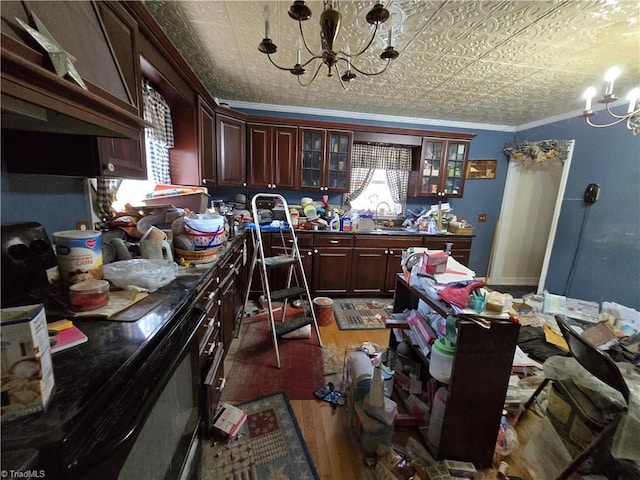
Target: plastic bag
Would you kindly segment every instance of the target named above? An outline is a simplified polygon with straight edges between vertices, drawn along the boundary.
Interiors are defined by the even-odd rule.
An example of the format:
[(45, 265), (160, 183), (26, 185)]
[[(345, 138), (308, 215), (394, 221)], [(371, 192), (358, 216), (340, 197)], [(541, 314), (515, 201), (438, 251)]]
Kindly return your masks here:
[(137, 290), (143, 292), (152, 292), (176, 279), (179, 266), (175, 262), (166, 260), (153, 260), (140, 258), (115, 262), (103, 266), (103, 277), (118, 287), (127, 290)]

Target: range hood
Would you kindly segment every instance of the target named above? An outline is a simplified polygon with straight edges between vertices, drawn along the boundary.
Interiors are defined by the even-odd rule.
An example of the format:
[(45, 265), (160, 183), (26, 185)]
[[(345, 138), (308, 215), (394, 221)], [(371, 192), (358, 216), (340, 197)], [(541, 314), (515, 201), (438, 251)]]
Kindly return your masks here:
[(121, 133), (95, 125), (61, 113), (12, 97), (1, 94), (1, 121), (2, 128), (17, 130), (84, 135), (127, 138)]
[[(2, 97), (2, 129), (8, 129), (136, 139), (147, 125), (140, 112), (140, 60), (136, 45), (139, 27), (117, 2), (71, 1), (49, 2), (4, 0), (2, 4), (2, 25), (0, 49), (2, 66), (0, 73)], [(57, 71), (48, 52), (30, 33), (35, 27), (46, 30), (46, 38), (51, 38), (72, 60), (73, 68), (81, 79), (81, 85)]]

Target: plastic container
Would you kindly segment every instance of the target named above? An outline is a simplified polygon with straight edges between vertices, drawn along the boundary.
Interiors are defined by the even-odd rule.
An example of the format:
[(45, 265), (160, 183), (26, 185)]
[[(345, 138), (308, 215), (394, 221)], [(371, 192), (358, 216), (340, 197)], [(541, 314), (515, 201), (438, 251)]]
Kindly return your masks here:
[(438, 452), (442, 428), (449, 392), (446, 387), (440, 387), (435, 394), (428, 426), (427, 435), (427, 445), (435, 457), (438, 457)]
[(90, 230), (72, 230), (56, 232), (53, 235), (55, 243), (61, 281), (67, 285), (94, 280), (99, 280), (103, 278), (102, 238), (100, 231)]
[(71, 306), (74, 311), (88, 311), (100, 308), (108, 304), (109, 298), (109, 282), (105, 280), (97, 280), (93, 281), (86, 281), (71, 285), (69, 291)]
[(429, 372), (432, 377), (442, 383), (448, 384), (450, 380), (451, 372), (455, 350), (455, 344), (445, 338), (440, 338), (435, 341), (433, 345), (430, 359)]
[(225, 219), (221, 215), (213, 214), (199, 215), (197, 219), (185, 217), (184, 222), (185, 232), (194, 245), (197, 250), (220, 247), (224, 243), (225, 229)]

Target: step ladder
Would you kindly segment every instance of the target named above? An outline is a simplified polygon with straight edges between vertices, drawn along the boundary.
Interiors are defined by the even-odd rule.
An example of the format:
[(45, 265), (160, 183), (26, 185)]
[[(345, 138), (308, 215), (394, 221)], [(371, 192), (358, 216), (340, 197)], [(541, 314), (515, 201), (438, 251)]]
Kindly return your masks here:
[[(284, 197), (278, 194), (266, 193), (258, 193), (251, 199), (251, 205), (255, 228), (252, 228), (253, 253), (249, 273), (249, 278), (244, 305), (248, 302), (255, 269), (259, 268), (262, 290), (267, 302), (268, 316), (276, 357), (277, 367), (281, 368), (278, 344), (278, 338), (313, 323), (320, 347), (322, 342), (309, 288), (294, 229), (289, 227), (292, 223), (288, 205)], [(284, 234), (285, 230), (291, 237), (291, 249), (283, 255), (267, 257), (265, 253), (262, 231), (259, 222), (258, 203), (265, 200), (280, 201), (284, 208), (287, 225), (274, 230), (274, 227), (269, 227), (270, 231), (275, 231), (279, 232), (285, 246)], [(287, 273), (286, 288), (272, 291), (269, 280), (269, 271), (275, 269), (288, 269)], [(305, 315), (297, 317), (289, 321), (285, 321), (287, 307), (289, 300), (295, 298), (300, 298), (305, 309)], [(282, 316), (277, 324), (274, 317), (273, 303), (277, 301), (283, 301)], [(295, 267), (299, 268), (300, 279)]]

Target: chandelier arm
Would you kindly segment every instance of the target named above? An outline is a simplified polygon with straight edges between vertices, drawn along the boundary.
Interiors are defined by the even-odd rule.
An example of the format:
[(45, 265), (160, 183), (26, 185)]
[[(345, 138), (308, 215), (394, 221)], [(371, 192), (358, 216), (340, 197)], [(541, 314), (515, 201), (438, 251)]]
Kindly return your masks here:
[(631, 112), (627, 113), (624, 115), (619, 115), (614, 113), (610, 108), (610, 104), (608, 102), (606, 105), (606, 109), (610, 116), (614, 118), (622, 120), (627, 119), (631, 117), (640, 113), (640, 109), (636, 110), (635, 112)]
[(292, 68), (282, 67), (278, 65), (272, 60), (271, 55), (267, 53), (268, 54), (266, 54), (270, 62), (277, 68), (281, 70), (287, 71), (291, 72)]
[(366, 45), (362, 50), (357, 53), (349, 55), (345, 52), (341, 50), (339, 53), (345, 56), (347, 56), (351, 58), (355, 58), (358, 57), (367, 51), (372, 44), (378, 29), (378, 25), (376, 22), (374, 31), (373, 32), (370, 36)]
[(320, 56), (316, 55), (312, 57), (307, 61), (303, 64), (302, 63), (301, 67), (304, 67), (308, 65), (313, 61), (317, 59), (322, 59), (322, 56)]
[[(375, 76), (380, 75), (386, 71), (389, 66), (392, 60), (388, 59), (387, 58), (387, 62), (382, 70), (375, 72), (372, 73), (361, 70), (352, 63), (351, 66), (352, 69), (361, 74), (367, 76)], [(347, 60), (343, 58), (339, 59), (342, 60), (346, 62)]]
[(319, 72), (322, 67), (323, 63), (320, 63), (313, 76), (308, 83), (304, 84), (306, 83), (301, 82), (301, 76), (297, 76), (298, 80), (298, 83), (302, 86), (309, 86), (314, 81), (317, 76)]
[(307, 52), (315, 58), (319, 58), (320, 56), (312, 52), (308, 45), (306, 41), (306, 39), (303, 33), (302, 22), (303, 21), (299, 20), (298, 19), (299, 25), (300, 36)]
[(626, 117), (620, 118), (617, 120), (607, 124), (595, 124), (590, 121), (589, 117), (585, 117), (587, 124), (593, 127), (598, 128), (603, 128), (613, 126), (627, 119)]

